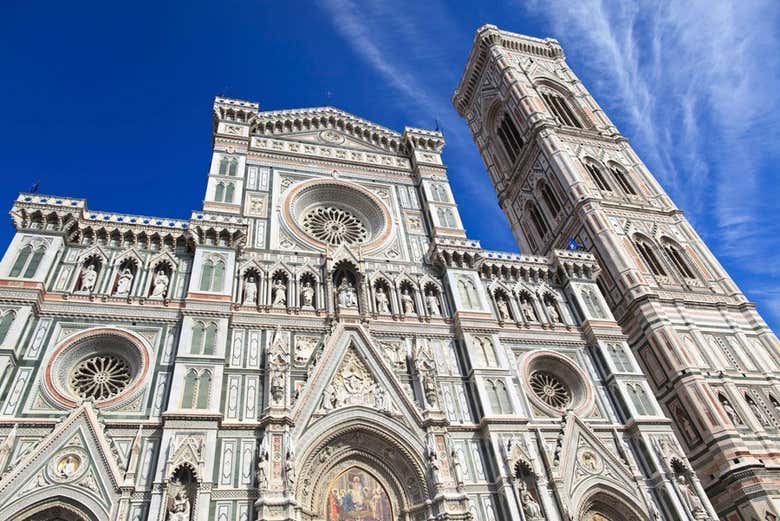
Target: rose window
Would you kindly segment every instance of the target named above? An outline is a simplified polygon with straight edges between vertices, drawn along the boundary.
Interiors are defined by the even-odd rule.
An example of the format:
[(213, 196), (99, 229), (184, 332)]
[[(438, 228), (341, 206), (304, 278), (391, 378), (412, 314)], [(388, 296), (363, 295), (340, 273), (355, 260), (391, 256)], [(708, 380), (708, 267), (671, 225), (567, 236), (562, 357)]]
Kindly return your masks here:
[(555, 376), (545, 371), (534, 371), (530, 377), (530, 385), (536, 396), (549, 405), (558, 409), (562, 409), (568, 406), (572, 400), (571, 393), (567, 386)]
[(131, 370), (127, 362), (118, 357), (109, 355), (99, 355), (85, 359), (73, 368), (70, 380), (71, 386), (74, 392), (83, 398), (91, 398), (98, 402), (117, 396), (128, 386), (132, 379)]
[(302, 227), (312, 236), (331, 245), (363, 243), (368, 239), (369, 233), (366, 227), (360, 219), (348, 211), (332, 206), (316, 207), (310, 210), (302, 219)]

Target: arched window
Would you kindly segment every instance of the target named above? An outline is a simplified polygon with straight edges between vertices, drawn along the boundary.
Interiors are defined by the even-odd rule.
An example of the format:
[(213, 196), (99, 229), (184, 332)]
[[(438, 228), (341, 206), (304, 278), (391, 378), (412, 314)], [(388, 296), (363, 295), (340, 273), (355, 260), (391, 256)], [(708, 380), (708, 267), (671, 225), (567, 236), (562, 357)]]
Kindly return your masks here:
[(229, 162), (228, 175), (231, 176), (236, 176), (237, 174), (237, 170), (238, 162), (236, 158), (231, 158)]
[(487, 380), (487, 388), (489, 400), (492, 412), (497, 414), (501, 414), (501, 405), (499, 395), (499, 390), (497, 384), (494, 380)]
[(497, 134), (507, 155), (511, 163), (514, 164), (523, 147), (524, 143), (522, 138), (510, 114), (503, 114), (501, 123), (497, 126)]
[(632, 366), (624, 347), (620, 344), (615, 343), (609, 345), (610, 354), (617, 371), (622, 372), (633, 371)]
[(32, 253), (32, 245), (27, 245), (21, 249), (14, 264), (13, 265), (10, 271), (9, 276), (13, 277), (17, 277), (21, 274), (29, 259)]
[(0, 320), (0, 344), (4, 341), (16, 316), (15, 312), (13, 310), (9, 310), (3, 314)]
[(234, 195), (235, 187), (233, 183), (229, 183), (226, 185), (224, 197), (224, 202), (228, 203), (232, 203), (234, 198)]
[(212, 376), (210, 371), (206, 370), (199, 375), (197, 386), (197, 394), (196, 409), (208, 409)]
[(539, 186), (541, 193), (546, 205), (550, 212), (553, 217), (557, 217), (561, 210), (561, 206), (557, 198), (554, 193), (550, 187), (546, 182), (542, 181)]
[(224, 183), (220, 182), (216, 185), (215, 191), (214, 200), (218, 202), (222, 202), (224, 199), (225, 187)]
[(453, 210), (450, 208), (446, 208), (444, 211), (444, 215), (446, 223), (446, 226), (451, 228), (455, 228), (458, 226), (457, 225)]
[(664, 249), (672, 263), (683, 278), (693, 279), (696, 278), (688, 263), (685, 258), (683, 253), (673, 244), (667, 241), (664, 245)]
[(203, 354), (203, 345), (204, 331), (205, 327), (203, 323), (197, 322), (193, 325), (192, 332), (191, 348), (190, 352), (193, 354)]
[(549, 228), (540, 211), (538, 207), (535, 203), (529, 203), (529, 215), (540, 238), (544, 238), (548, 232)]
[(637, 195), (637, 193), (629, 181), (627, 176), (625, 172), (621, 169), (611, 164), (610, 168), (617, 182), (621, 188), (626, 194), (633, 195)]
[(30, 278), (34, 277), (40, 264), (40, 263), (45, 252), (45, 247), (42, 245), (37, 248), (33, 254), (31, 259), (24, 273), (23, 278)]
[(225, 263), (220, 259), (208, 259), (203, 262), (201, 270), (200, 291), (209, 291), (220, 292), (223, 288), (225, 269)]
[(652, 246), (642, 239), (635, 238), (634, 243), (635, 247), (642, 257), (645, 263), (654, 275), (661, 276), (666, 276), (667, 274), (657, 257)]
[(603, 191), (612, 192), (612, 189), (606, 178), (600, 168), (596, 165), (586, 161), (585, 166), (598, 188)]
[(552, 113), (558, 122), (562, 125), (579, 128), (583, 128), (579, 120), (569, 106), (566, 100), (560, 95), (556, 93), (548, 91), (542, 91), (541, 95), (550, 112)]
[(511, 400), (505, 383), (502, 381), (498, 381), (498, 393), (501, 410), (501, 414), (511, 414), (512, 412)]
[(204, 355), (213, 355), (216, 350), (216, 345), (217, 325), (214, 323), (210, 323), (205, 330), (205, 336), (204, 340), (203, 351), (202, 351)]
[(194, 407), (194, 402), (196, 395), (198, 379), (197, 373), (195, 369), (190, 369), (185, 377), (184, 387), (182, 401), (182, 408), (189, 409)]
[(223, 176), (228, 175), (229, 165), (229, 161), (228, 157), (223, 156), (220, 160), (219, 165), (218, 174)]

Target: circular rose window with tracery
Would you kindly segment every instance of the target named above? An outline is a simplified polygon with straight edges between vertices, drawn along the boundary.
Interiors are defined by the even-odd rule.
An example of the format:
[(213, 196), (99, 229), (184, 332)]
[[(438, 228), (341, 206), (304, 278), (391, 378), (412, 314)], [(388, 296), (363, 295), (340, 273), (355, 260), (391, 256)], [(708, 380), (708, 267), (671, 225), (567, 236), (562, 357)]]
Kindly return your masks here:
[(363, 222), (349, 211), (332, 206), (312, 208), (302, 219), (302, 226), (308, 233), (318, 239), (331, 245), (363, 243), (368, 239), (369, 233)]
[(337, 179), (317, 179), (300, 183), (292, 187), (286, 195), (282, 206), (284, 219), (290, 230), (304, 242), (323, 249), (341, 245), (361, 245), (365, 252), (382, 246), (392, 233), (392, 219), (386, 205), (375, 194), (358, 184)]
[(549, 415), (560, 415), (568, 410), (572, 410), (578, 414), (588, 414), (592, 408), (594, 400), (593, 392), (586, 375), (577, 366), (572, 359), (559, 353), (550, 351), (536, 351), (525, 354), (520, 360), (520, 372), (521, 378), (527, 390), (527, 394), (539, 411)]
[(567, 386), (558, 378), (554, 375), (545, 371), (534, 371), (530, 377), (530, 385), (537, 397), (552, 407), (560, 409), (568, 406), (571, 402), (571, 393)]
[(148, 345), (139, 337), (128, 331), (111, 328), (100, 328), (81, 332), (67, 338), (55, 349), (46, 365), (44, 376), (45, 388), (49, 396), (62, 405), (72, 407), (82, 400), (89, 399), (93, 401), (99, 406), (120, 406), (132, 400), (142, 389), (142, 385), (147, 378), (150, 366), (150, 351)]
[(82, 398), (91, 398), (96, 401), (103, 401), (117, 396), (123, 392), (132, 380), (132, 371), (130, 365), (120, 357), (109, 355), (98, 355), (86, 359), (79, 363), (72, 371), (70, 382), (72, 390)]

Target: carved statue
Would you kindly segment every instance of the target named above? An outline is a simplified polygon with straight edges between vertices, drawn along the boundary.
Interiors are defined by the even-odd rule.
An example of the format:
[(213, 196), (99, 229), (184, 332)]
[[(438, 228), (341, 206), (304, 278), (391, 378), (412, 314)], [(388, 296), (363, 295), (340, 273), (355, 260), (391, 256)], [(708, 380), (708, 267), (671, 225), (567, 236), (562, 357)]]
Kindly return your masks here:
[(88, 294), (94, 291), (97, 278), (97, 272), (93, 264), (88, 264), (82, 273), (81, 286), (79, 292)]
[(349, 308), (353, 308), (357, 307), (357, 294), (354, 285), (344, 277), (341, 281), (338, 288), (338, 302), (340, 307)]
[(325, 410), (329, 410), (334, 409), (337, 405), (337, 395), (336, 390), (333, 384), (329, 384), (325, 389), (323, 395), (321, 407)]
[(521, 307), (524, 317), (526, 321), (537, 321), (536, 313), (531, 302), (526, 298), (521, 298)]
[(724, 409), (732, 424), (736, 426), (739, 425), (743, 425), (743, 422), (732, 405), (726, 400), (722, 398), (721, 403)]
[(559, 314), (553, 301), (551, 300), (546, 300), (545, 304), (548, 315), (552, 323), (560, 323), (561, 319)]
[(169, 282), (169, 278), (163, 269), (159, 269), (156, 273), (153, 286), (151, 297), (152, 298), (164, 299), (167, 293)]
[(301, 291), (302, 307), (307, 308), (313, 308), (314, 289), (309, 281), (306, 281)]
[(497, 305), (499, 316), (501, 320), (509, 320), (511, 317), (508, 305), (506, 299), (502, 297), (497, 299)]
[(257, 285), (256, 281), (254, 277), (250, 275), (247, 278), (245, 282), (243, 304), (253, 305), (257, 305)]
[(464, 481), (464, 477), (462, 465), (463, 458), (462, 449), (459, 447), (455, 447), (451, 452), (451, 456), (454, 468), (455, 474), (456, 482), (459, 486), (463, 485)]
[(755, 402), (751, 400), (747, 400), (748, 405), (756, 418), (758, 419), (759, 423), (763, 426), (769, 426), (769, 423), (766, 417), (763, 413), (759, 407)]
[(295, 481), (294, 451), (291, 445), (289, 445), (285, 455), (284, 472), (284, 479), (285, 489), (288, 491), (292, 491)]
[(429, 312), (431, 316), (437, 316), (441, 314), (438, 297), (432, 292), (428, 291), (426, 294), (426, 304)]
[(410, 294), (408, 288), (404, 288), (402, 292), (401, 298), (402, 310), (404, 315), (411, 314), (415, 314), (414, 303), (413, 297)]
[(694, 516), (704, 510), (702, 502), (696, 493), (693, 486), (689, 478), (683, 475), (677, 475), (677, 487), (684, 504)]
[(118, 280), (116, 291), (115, 290), (115, 295), (120, 296), (124, 296), (128, 295), (131, 289), (132, 284), (134, 276), (132, 270), (129, 268), (125, 268), (122, 272)]
[(274, 282), (273, 289), (273, 295), (272, 306), (286, 306), (286, 292), (287, 288), (286, 285), (282, 279), (278, 279)]
[(524, 515), (528, 521), (533, 521), (543, 519), (543, 515), (540, 506), (528, 489), (527, 484), (521, 479), (518, 486), (519, 490), (520, 501), (522, 505)]
[(390, 314), (389, 301), (386, 293), (383, 288), (378, 288), (376, 292), (376, 304), (378, 312), (382, 314)]
[(190, 521), (190, 502), (186, 491), (184, 487), (180, 487), (172, 499), (169, 504), (167, 520), (171, 521)]

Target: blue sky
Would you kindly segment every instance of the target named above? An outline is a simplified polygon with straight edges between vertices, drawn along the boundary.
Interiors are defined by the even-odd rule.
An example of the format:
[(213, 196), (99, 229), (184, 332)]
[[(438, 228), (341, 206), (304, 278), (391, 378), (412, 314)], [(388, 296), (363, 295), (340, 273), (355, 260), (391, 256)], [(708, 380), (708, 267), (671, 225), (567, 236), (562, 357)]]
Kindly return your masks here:
[[(778, 176), (780, 125), (780, 3), (773, 1), (696, 0), (665, 3), (586, 0), (578, 1), (482, 2), (326, 0), (319, 2), (222, 1), (218, 2), (47, 2), (7, 0), (0, 5), (0, 94), (5, 103), (0, 131), (0, 198), (9, 208), (16, 194), (40, 180), (40, 192), (86, 198), (91, 209), (185, 218), (201, 205), (211, 145), (211, 103), (216, 94), (257, 101), (263, 110), (332, 105), (399, 131), (406, 125), (433, 128), (437, 120), (448, 141), (444, 155), (468, 234), (492, 249), (517, 250), (466, 127), (448, 101), (462, 71), (476, 28), (486, 23), (534, 36), (554, 36), (563, 43), (569, 62), (739, 284), (775, 329), (780, 325), (780, 223)], [(0, 226), (0, 244), (7, 244), (13, 233), (11, 225)]]

